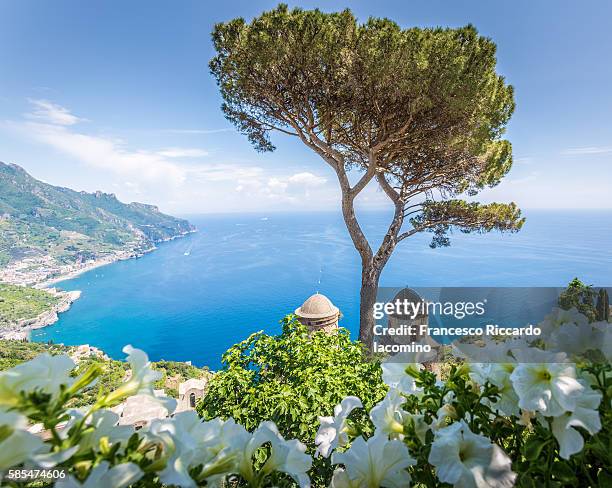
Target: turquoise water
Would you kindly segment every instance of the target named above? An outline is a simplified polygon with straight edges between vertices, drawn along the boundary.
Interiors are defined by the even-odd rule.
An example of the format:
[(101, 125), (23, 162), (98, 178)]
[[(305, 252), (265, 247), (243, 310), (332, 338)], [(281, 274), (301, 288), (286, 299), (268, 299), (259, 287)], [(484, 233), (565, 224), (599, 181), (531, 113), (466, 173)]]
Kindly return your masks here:
[[(189, 360), (200, 366), (219, 367), (221, 354), (231, 345), (262, 329), (274, 333), (280, 330), (278, 321), (316, 291), (327, 294), (343, 313), (342, 325), (357, 333), (360, 263), (340, 216), (334, 213), (199, 216), (189, 218), (199, 229), (198, 233), (159, 246), (158, 250), (139, 259), (117, 262), (58, 284), (65, 290), (82, 290), (82, 295), (55, 325), (34, 332), (33, 340), (59, 342), (72, 345), (87, 343), (101, 348), (113, 357), (123, 358), (122, 347), (127, 343), (143, 349), (155, 360)], [(612, 212), (560, 212), (526, 211), (527, 223), (519, 234), (453, 235), (451, 247), (432, 250), (427, 246), (431, 236), (421, 235), (403, 242), (389, 261), (381, 279), (381, 285), (390, 287), (489, 286), (563, 286), (576, 276), (591, 284), (606, 286), (612, 285)], [(384, 212), (363, 214), (364, 230), (373, 239), (381, 235), (390, 216)]]

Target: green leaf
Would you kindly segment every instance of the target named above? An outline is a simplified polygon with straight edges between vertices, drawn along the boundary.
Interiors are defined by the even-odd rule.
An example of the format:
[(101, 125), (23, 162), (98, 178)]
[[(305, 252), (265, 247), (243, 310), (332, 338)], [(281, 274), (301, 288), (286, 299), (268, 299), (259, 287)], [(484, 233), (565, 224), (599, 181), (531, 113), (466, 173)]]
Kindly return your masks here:
[(543, 440), (539, 438), (535, 438), (527, 442), (524, 447), (524, 452), (523, 450), (525, 456), (527, 460), (533, 461), (538, 460), (545, 445), (549, 443), (549, 440)]
[(597, 477), (598, 486), (601, 488), (610, 488), (612, 485), (612, 474), (606, 470), (602, 469), (599, 473)]
[(558, 461), (553, 464), (552, 469), (552, 473), (555, 478), (561, 481), (570, 482), (577, 481), (576, 476), (574, 472), (570, 466), (566, 462)]

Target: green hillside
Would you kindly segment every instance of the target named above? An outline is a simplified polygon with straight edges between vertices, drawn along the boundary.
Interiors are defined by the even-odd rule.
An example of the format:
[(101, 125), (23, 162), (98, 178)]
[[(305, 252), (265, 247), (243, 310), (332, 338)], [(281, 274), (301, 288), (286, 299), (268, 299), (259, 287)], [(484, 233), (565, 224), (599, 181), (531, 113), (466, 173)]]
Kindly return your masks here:
[(0, 329), (4, 325), (15, 323), (21, 320), (32, 319), (44, 312), (48, 311), (61, 300), (59, 298), (44, 290), (40, 290), (31, 288), (0, 284)]
[(60, 263), (82, 262), (122, 250), (138, 252), (149, 248), (155, 243), (194, 230), (188, 221), (163, 214), (155, 206), (138, 203), (123, 204), (114, 195), (100, 192), (88, 193), (50, 185), (34, 179), (19, 166), (0, 162), (0, 266), (32, 256), (51, 256)]

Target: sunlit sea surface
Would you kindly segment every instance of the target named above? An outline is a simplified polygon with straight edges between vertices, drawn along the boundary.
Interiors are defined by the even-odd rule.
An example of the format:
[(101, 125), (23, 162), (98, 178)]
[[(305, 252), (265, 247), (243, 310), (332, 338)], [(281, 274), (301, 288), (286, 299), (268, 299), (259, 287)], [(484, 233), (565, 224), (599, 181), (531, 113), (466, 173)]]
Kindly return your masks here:
[[(122, 347), (127, 344), (144, 349), (153, 360), (190, 360), (198, 366), (220, 367), (221, 354), (230, 346), (258, 330), (274, 333), (280, 331), (279, 320), (297, 307), (310, 295), (318, 291), (327, 295), (343, 312), (341, 323), (356, 336), (358, 329), (360, 262), (340, 215), (333, 213), (245, 214), (195, 216), (188, 219), (200, 229), (198, 233), (160, 245), (158, 250), (141, 258), (114, 263), (60, 283), (61, 289), (82, 291), (82, 295), (55, 325), (33, 332), (33, 340), (58, 342), (70, 345), (88, 344), (100, 347), (112, 357), (123, 358)], [(381, 278), (381, 285), (390, 287), (531, 286), (563, 286), (576, 276), (590, 284), (608, 286), (612, 285), (612, 213), (600, 211), (526, 211), (527, 223), (519, 234), (453, 235), (451, 248), (429, 249), (430, 234), (419, 235), (401, 243), (389, 262)], [(381, 240), (390, 215), (382, 212), (363, 213), (364, 230), (373, 241)]]

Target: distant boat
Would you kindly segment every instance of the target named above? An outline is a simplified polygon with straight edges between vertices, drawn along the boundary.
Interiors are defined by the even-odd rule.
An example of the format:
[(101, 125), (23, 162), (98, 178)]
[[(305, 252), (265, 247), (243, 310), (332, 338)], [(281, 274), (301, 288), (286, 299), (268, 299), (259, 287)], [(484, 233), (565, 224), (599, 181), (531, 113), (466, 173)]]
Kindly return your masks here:
[(190, 255), (190, 251), (186, 251), (184, 254), (184, 256), (189, 256)]
[(268, 217), (264, 217), (259, 220), (266, 221), (270, 219)]

